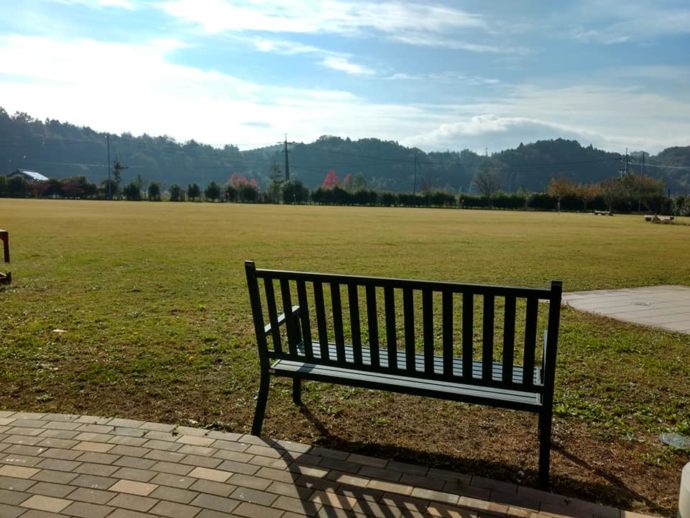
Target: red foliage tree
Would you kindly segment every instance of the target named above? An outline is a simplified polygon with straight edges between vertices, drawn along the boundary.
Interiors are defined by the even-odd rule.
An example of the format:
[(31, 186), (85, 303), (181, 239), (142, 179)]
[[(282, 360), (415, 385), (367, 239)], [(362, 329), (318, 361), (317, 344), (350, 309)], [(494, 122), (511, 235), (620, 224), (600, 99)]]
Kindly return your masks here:
[(331, 189), (334, 187), (339, 186), (340, 182), (338, 177), (334, 169), (330, 169), (327, 173), (322, 183), (321, 187), (324, 189)]

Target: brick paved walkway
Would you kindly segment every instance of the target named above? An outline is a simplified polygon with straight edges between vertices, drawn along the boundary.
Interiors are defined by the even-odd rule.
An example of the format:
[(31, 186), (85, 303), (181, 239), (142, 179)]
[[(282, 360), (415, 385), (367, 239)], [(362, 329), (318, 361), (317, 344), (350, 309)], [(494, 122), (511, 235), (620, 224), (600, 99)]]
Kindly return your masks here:
[(452, 517), (499, 516), (544, 518), (550, 516), (606, 517), (631, 518), (639, 515), (510, 484), (435, 469), (288, 442), (256, 438), (252, 436), (125, 419), (53, 414), (0, 412), (0, 518), (66, 516), (93, 518), (138, 518), (155, 515), (173, 518), (208, 518), (224, 516), (264, 517), (321, 516), (419, 516)]

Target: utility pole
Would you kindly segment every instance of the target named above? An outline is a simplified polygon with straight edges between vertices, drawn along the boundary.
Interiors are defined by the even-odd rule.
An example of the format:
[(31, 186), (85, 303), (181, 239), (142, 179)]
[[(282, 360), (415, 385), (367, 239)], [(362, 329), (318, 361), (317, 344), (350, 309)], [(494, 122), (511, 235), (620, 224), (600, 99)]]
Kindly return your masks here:
[(285, 180), (286, 182), (290, 180), (289, 160), (288, 155), (288, 149), (287, 134), (285, 134), (284, 146), (285, 166)]
[(108, 179), (108, 199), (112, 201), (111, 180), (111, 172), (110, 149), (110, 143), (109, 134), (106, 134), (107, 154)]

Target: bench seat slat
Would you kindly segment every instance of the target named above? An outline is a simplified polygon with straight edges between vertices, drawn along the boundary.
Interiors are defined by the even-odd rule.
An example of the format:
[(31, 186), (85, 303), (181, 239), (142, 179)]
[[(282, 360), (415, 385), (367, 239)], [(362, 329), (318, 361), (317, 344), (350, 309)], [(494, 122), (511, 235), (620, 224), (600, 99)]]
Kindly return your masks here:
[(454, 383), (446, 381), (412, 377), (398, 374), (377, 373), (375, 377), (369, 372), (362, 370), (288, 360), (278, 360), (272, 367), (273, 374), (292, 375), (298, 375), (303, 378), (350, 385), (356, 385), (371, 388), (379, 388), (392, 391), (417, 394), (462, 400), (489, 403), (493, 401), (499, 401), (509, 406), (536, 411), (542, 406), (540, 395), (533, 392), (528, 392), (476, 385)]
[[(449, 380), (450, 383), (465, 382), (472, 385), (472, 381), (466, 379), (460, 380), (464, 374), (464, 361), (460, 358), (453, 358), (452, 367), (453, 374), (459, 381)], [(472, 380), (476, 380), (478, 384), (488, 382), (483, 378), (484, 370), (484, 364), (480, 361), (472, 361), (469, 369), (472, 374)], [(434, 356), (433, 374), (439, 377), (447, 378), (444, 366), (444, 357)], [(492, 379), (497, 384), (505, 384), (503, 377), (503, 367), (501, 363), (494, 362), (492, 366)], [(424, 372), (426, 364), (424, 354), (415, 354), (415, 371), (422, 377), (430, 374)], [(372, 366), (371, 351), (369, 347), (362, 347), (362, 372), (369, 372), (366, 368)], [(407, 353), (403, 351), (397, 351), (397, 362), (392, 363), (398, 367), (400, 373), (409, 372), (406, 366)], [(533, 370), (533, 385), (529, 392), (540, 392), (542, 375), (540, 367)], [(512, 373), (512, 385), (523, 385), (523, 368), (519, 366), (513, 366)], [(380, 369), (389, 369), (389, 352), (383, 349), (379, 353), (379, 367), (376, 373), (377, 377)], [(345, 346), (345, 363), (352, 364), (346, 368), (357, 368), (354, 364), (354, 356), (352, 347)], [(270, 355), (275, 360), (280, 361), (287, 360), (304, 363), (308, 363), (308, 358), (294, 357), (286, 357), (286, 355)], [(336, 344), (328, 344), (329, 357), (333, 358), (336, 354)], [(314, 348), (313, 354), (315, 359), (321, 359), (320, 349)]]

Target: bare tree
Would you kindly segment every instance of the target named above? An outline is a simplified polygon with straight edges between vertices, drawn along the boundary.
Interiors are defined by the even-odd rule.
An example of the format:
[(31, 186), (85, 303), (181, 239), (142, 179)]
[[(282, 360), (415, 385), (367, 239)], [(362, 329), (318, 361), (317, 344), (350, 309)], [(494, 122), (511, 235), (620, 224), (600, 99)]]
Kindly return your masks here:
[(498, 173), (493, 169), (484, 169), (476, 174), (473, 180), (473, 184), (484, 197), (488, 199), (490, 205), (492, 205), (492, 200), (496, 193), (498, 193), (501, 188), (501, 181)]

